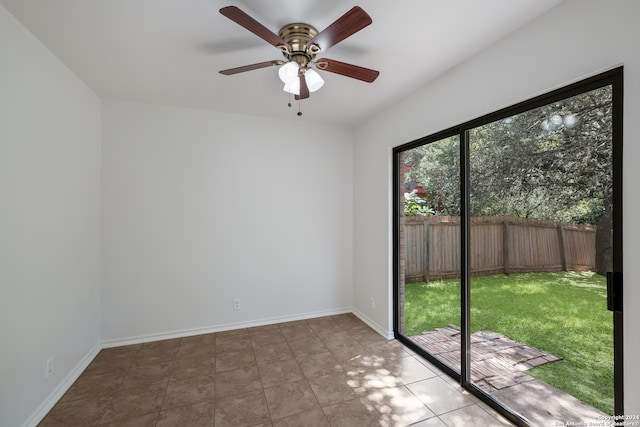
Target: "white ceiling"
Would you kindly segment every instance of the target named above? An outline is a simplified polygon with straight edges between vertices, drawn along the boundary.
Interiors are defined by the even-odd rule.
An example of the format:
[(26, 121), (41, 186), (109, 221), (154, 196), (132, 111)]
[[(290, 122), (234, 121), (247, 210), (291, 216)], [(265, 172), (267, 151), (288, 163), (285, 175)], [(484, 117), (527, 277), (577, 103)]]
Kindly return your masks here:
[[(354, 125), (393, 103), (559, 3), (562, 0), (407, 0), (397, 1), (363, 0), (356, 3), (343, 0), (131, 0), (0, 0), (8, 10), (64, 63), (102, 97), (261, 116), (347, 125)], [(381, 75), (371, 84), (326, 72), (321, 73), (327, 84), (300, 104), (303, 117), (296, 117), (298, 102), (291, 108), (287, 108), (288, 96), (283, 90), (275, 66), (231, 76), (219, 75), (218, 70), (282, 58), (280, 51), (217, 12), (226, 5), (236, 5), (275, 33), (285, 24), (292, 22), (306, 22), (322, 30), (355, 5), (361, 6), (372, 18), (372, 24), (318, 56), (325, 57), (379, 70)]]

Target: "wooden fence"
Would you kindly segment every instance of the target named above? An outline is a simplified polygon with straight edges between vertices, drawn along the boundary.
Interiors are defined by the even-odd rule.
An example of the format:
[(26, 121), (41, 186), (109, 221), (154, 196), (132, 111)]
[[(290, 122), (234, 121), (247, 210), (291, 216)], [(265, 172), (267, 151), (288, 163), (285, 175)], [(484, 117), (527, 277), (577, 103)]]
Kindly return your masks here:
[[(545, 271), (578, 271), (593, 270), (595, 266), (595, 241), (596, 227), (589, 225), (579, 225), (514, 217), (479, 217), (471, 219), (470, 237), (471, 271), (472, 275), (485, 275), (503, 273)], [(460, 276), (460, 217), (428, 216), (430, 217), (405, 217), (406, 279), (407, 283)]]

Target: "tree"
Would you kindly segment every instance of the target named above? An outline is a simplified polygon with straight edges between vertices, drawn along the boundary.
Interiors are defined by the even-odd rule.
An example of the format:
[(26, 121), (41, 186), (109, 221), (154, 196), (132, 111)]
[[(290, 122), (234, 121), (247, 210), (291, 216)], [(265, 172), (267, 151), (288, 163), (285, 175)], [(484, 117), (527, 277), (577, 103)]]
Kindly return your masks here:
[(459, 216), (461, 206), (460, 202), (459, 167), (459, 140), (457, 136), (444, 139), (432, 144), (424, 145), (408, 151), (405, 157), (405, 164), (411, 165), (411, 173), (404, 176), (407, 183), (411, 180), (419, 182), (427, 191), (430, 207), (436, 215), (442, 215)]
[[(568, 222), (597, 224), (596, 247), (596, 271), (602, 274), (612, 269), (612, 197), (613, 193), (611, 149), (612, 133), (612, 92), (610, 87), (605, 87), (472, 129), (469, 133), (470, 151), (470, 212), (472, 216), (506, 215)], [(407, 163), (412, 165), (412, 177), (424, 186), (433, 199), (442, 201), (442, 209), (434, 209), (438, 215), (460, 215), (459, 144), (456, 138), (449, 138), (408, 151), (405, 157)]]

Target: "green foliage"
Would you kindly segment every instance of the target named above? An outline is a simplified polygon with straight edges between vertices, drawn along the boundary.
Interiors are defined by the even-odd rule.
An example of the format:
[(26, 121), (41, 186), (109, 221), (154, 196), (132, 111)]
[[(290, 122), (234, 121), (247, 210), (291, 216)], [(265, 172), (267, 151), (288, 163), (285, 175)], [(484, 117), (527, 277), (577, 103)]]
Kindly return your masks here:
[[(405, 163), (411, 166), (411, 174), (404, 179), (414, 178), (424, 186), (431, 198), (431, 206), (435, 215), (446, 215), (455, 216), (460, 215), (460, 208), (459, 157), (460, 151), (459, 138), (455, 136), (438, 141), (434, 143), (418, 147), (407, 152), (405, 158)], [(438, 201), (442, 210), (438, 210)]]
[(405, 216), (422, 216), (433, 215), (434, 213), (433, 209), (430, 208), (428, 203), (426, 199), (421, 198), (414, 192), (404, 193), (405, 207), (404, 212)]
[[(505, 335), (510, 338), (563, 357), (563, 361), (555, 362), (527, 371), (531, 375), (557, 388), (606, 413), (612, 414), (613, 404), (613, 355), (612, 318), (606, 307), (606, 285), (604, 277), (590, 272), (563, 272), (559, 273), (528, 273), (474, 277), (471, 283), (471, 331), (491, 330)], [(460, 325), (460, 279), (452, 279), (427, 283), (414, 283), (405, 285), (405, 312), (406, 336), (412, 336), (452, 324)]]
[[(485, 216), (500, 215), (596, 224), (611, 203), (612, 187), (611, 154), (612, 117), (611, 88), (605, 87), (472, 129), (469, 134), (470, 176), (470, 216)], [(418, 181), (433, 198), (442, 202), (436, 215), (460, 215), (460, 153), (458, 137), (440, 140), (405, 152), (405, 164), (411, 165), (411, 172), (404, 178)]]

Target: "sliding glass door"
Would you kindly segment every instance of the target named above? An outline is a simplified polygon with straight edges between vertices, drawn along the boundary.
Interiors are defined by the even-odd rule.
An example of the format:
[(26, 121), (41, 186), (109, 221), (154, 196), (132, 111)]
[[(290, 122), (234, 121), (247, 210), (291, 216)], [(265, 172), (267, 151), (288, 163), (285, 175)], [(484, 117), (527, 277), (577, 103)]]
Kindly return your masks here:
[(461, 210), (459, 177), (460, 173), (460, 143), (458, 135), (439, 138), (427, 144), (400, 153), (400, 219), (402, 226), (404, 249), (399, 253), (401, 257), (402, 279), (399, 285), (400, 304), (402, 313), (398, 330), (421, 348), (428, 349), (429, 353), (455, 372), (460, 372), (460, 323), (461, 279), (460, 268), (460, 214)]
[(394, 220), (395, 262), (395, 336), (459, 380), (463, 386), (520, 425), (551, 425), (555, 422), (595, 422), (622, 411), (622, 248), (621, 193), (622, 68), (595, 77), (394, 149), (396, 211)]

